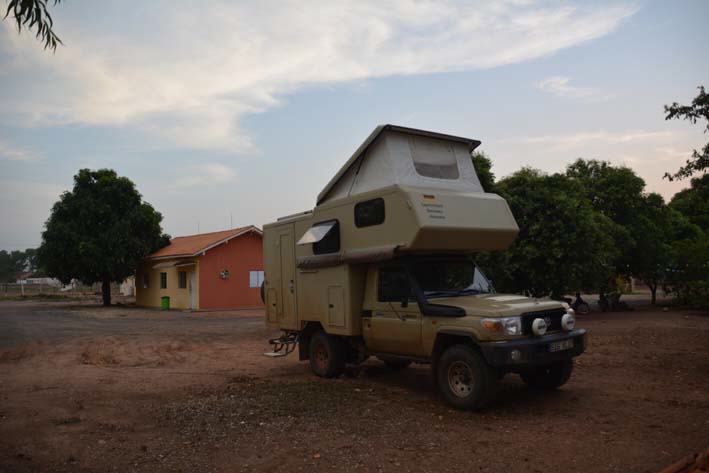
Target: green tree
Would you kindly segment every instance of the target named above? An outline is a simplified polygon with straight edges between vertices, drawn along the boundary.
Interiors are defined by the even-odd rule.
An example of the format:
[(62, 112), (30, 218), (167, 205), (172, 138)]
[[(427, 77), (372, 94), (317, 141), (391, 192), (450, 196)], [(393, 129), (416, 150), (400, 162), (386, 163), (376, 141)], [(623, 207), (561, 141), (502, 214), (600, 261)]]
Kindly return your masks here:
[(679, 303), (703, 309), (709, 309), (709, 235), (705, 234), (698, 238), (678, 240), (672, 244), (674, 260), (673, 272), (670, 278), (670, 282)]
[(520, 292), (536, 297), (546, 296), (559, 297), (565, 293), (597, 287), (610, 277), (613, 271), (612, 264), (617, 255), (610, 235), (614, 226), (611, 220), (595, 211), (572, 180), (561, 174), (545, 175), (536, 170), (525, 168), (497, 182), (496, 191), (506, 199), (520, 228), (519, 236), (508, 251), (479, 255), (478, 262), (487, 272), (500, 290), (514, 292)]
[(22, 271), (17, 264), (17, 260), (13, 253), (4, 250), (0, 250), (0, 282), (15, 282), (17, 274)]
[(35, 36), (44, 43), (44, 49), (50, 48), (55, 51), (58, 44), (63, 44), (59, 37), (56, 35), (53, 29), (53, 21), (47, 7), (48, 1), (53, 1), (53, 5), (57, 5), (62, 0), (9, 0), (8, 5), (4, 19), (10, 16), (16, 23), (19, 33), (24, 25), (30, 31), (35, 30)]
[(700, 229), (694, 225), (684, 216), (665, 204), (661, 196), (653, 193), (643, 197), (644, 204), (633, 222), (633, 227), (632, 231), (635, 243), (631, 259), (632, 263), (633, 275), (639, 278), (647, 285), (651, 292), (651, 303), (656, 304), (656, 293), (658, 286), (671, 276), (671, 272), (674, 262), (673, 243), (680, 240), (699, 238), (702, 234)]
[[(579, 159), (567, 167), (566, 174), (578, 188), (581, 193), (590, 203), (594, 210), (612, 220), (616, 225), (610, 232), (618, 250), (614, 265), (616, 274), (627, 278), (633, 274), (634, 258), (637, 254), (635, 237), (642, 231), (642, 226), (637, 225), (639, 216), (645, 206), (644, 195), (645, 182), (630, 169), (622, 166), (614, 166), (605, 161)], [(600, 286), (600, 292), (604, 293), (604, 288)]]
[(67, 283), (74, 277), (87, 284), (102, 283), (103, 305), (110, 305), (110, 285), (112, 281), (119, 282), (134, 273), (138, 263), (143, 257), (165, 245), (170, 238), (163, 234), (160, 224), (163, 216), (144, 201), (129, 178), (117, 176), (116, 171), (105, 169), (94, 171), (82, 168), (75, 177), (72, 191), (66, 191), (54, 205), (42, 236), (42, 243), (38, 251), (39, 261), (49, 274)]
[[(676, 102), (669, 106), (665, 105), (666, 120), (677, 119), (685, 119), (696, 125), (698, 120), (703, 120), (707, 123), (704, 129), (705, 133), (709, 131), (709, 95), (706, 94), (704, 86), (698, 86), (699, 94), (695, 97), (690, 105), (681, 105)], [(686, 162), (676, 173), (672, 174), (666, 173), (664, 177), (670, 180), (687, 178), (696, 173), (705, 173), (709, 166), (709, 141), (702, 150), (693, 150), (691, 157)]]
[(685, 189), (675, 194), (671, 200), (669, 206), (678, 211), (688, 218), (692, 223), (698, 226), (705, 232), (709, 233), (709, 174), (705, 174), (701, 177), (693, 178), (689, 189)]
[(484, 152), (474, 152), (472, 155), (473, 164), (476, 172), (484, 191), (490, 193), (494, 192), (495, 181), (495, 177), (491, 170), (492, 166), (492, 162), (491, 161)]

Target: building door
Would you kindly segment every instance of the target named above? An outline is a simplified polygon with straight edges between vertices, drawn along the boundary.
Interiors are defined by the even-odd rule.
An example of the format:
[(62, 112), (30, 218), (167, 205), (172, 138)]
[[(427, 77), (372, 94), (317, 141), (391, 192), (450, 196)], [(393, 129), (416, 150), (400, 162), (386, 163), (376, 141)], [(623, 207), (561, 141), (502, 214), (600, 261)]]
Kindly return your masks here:
[(189, 271), (189, 303), (191, 309), (197, 309), (196, 302), (196, 286), (195, 288), (196, 281), (196, 271)]
[(291, 224), (279, 234), (280, 263), (281, 269), (281, 287), (280, 287), (282, 306), (279, 312), (279, 320), (282, 328), (297, 328), (296, 300), (295, 273), (294, 238), (293, 236), (294, 230)]

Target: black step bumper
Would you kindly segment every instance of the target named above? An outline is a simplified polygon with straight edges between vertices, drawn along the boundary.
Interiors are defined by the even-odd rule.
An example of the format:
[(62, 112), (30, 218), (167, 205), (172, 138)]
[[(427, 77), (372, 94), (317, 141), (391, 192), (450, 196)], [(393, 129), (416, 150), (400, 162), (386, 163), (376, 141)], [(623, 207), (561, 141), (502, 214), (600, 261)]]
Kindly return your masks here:
[[(563, 332), (537, 337), (496, 342), (488, 342), (478, 343), (487, 362), (491, 365), (498, 368), (520, 368), (526, 365), (541, 365), (568, 359), (582, 354), (586, 347), (586, 329), (579, 329), (568, 332)], [(549, 351), (550, 343), (573, 339), (573, 347), (561, 351), (553, 352)]]

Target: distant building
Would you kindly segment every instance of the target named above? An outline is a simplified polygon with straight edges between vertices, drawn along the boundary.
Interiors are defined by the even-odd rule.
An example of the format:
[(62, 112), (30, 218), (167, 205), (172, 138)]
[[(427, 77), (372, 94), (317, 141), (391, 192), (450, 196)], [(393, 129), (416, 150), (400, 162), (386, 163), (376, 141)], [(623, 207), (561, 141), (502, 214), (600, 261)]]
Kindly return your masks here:
[(33, 285), (41, 285), (57, 287), (61, 287), (62, 283), (58, 279), (47, 277), (33, 277), (33, 273), (29, 272), (25, 272), (17, 275), (16, 284)]
[(148, 256), (137, 270), (135, 282), (137, 304), (146, 307), (161, 307), (162, 297), (170, 297), (170, 308), (189, 309), (217, 309), (261, 307), (260, 287), (263, 279), (262, 232), (255, 225), (231, 230), (173, 238), (169, 245)]
[(120, 294), (124, 296), (135, 296), (135, 276), (130, 276), (120, 283), (119, 290)]

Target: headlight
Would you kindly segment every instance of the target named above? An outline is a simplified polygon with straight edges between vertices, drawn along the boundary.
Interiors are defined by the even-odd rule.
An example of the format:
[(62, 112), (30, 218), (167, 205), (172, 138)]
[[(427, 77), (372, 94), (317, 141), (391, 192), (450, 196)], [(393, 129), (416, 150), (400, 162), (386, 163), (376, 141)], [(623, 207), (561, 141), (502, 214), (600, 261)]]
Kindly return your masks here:
[(572, 309), (566, 313), (566, 314), (562, 316), (561, 323), (562, 329), (566, 331), (570, 331), (574, 329), (575, 325), (575, 317)]
[(540, 336), (544, 335), (546, 332), (548, 327), (546, 322), (544, 319), (540, 318), (536, 318), (533, 320), (532, 327), (532, 331), (535, 335)]
[(486, 318), (481, 320), (482, 326), (489, 331), (494, 333), (498, 333), (506, 335), (522, 335), (522, 329), (520, 317), (504, 317), (500, 318)]

